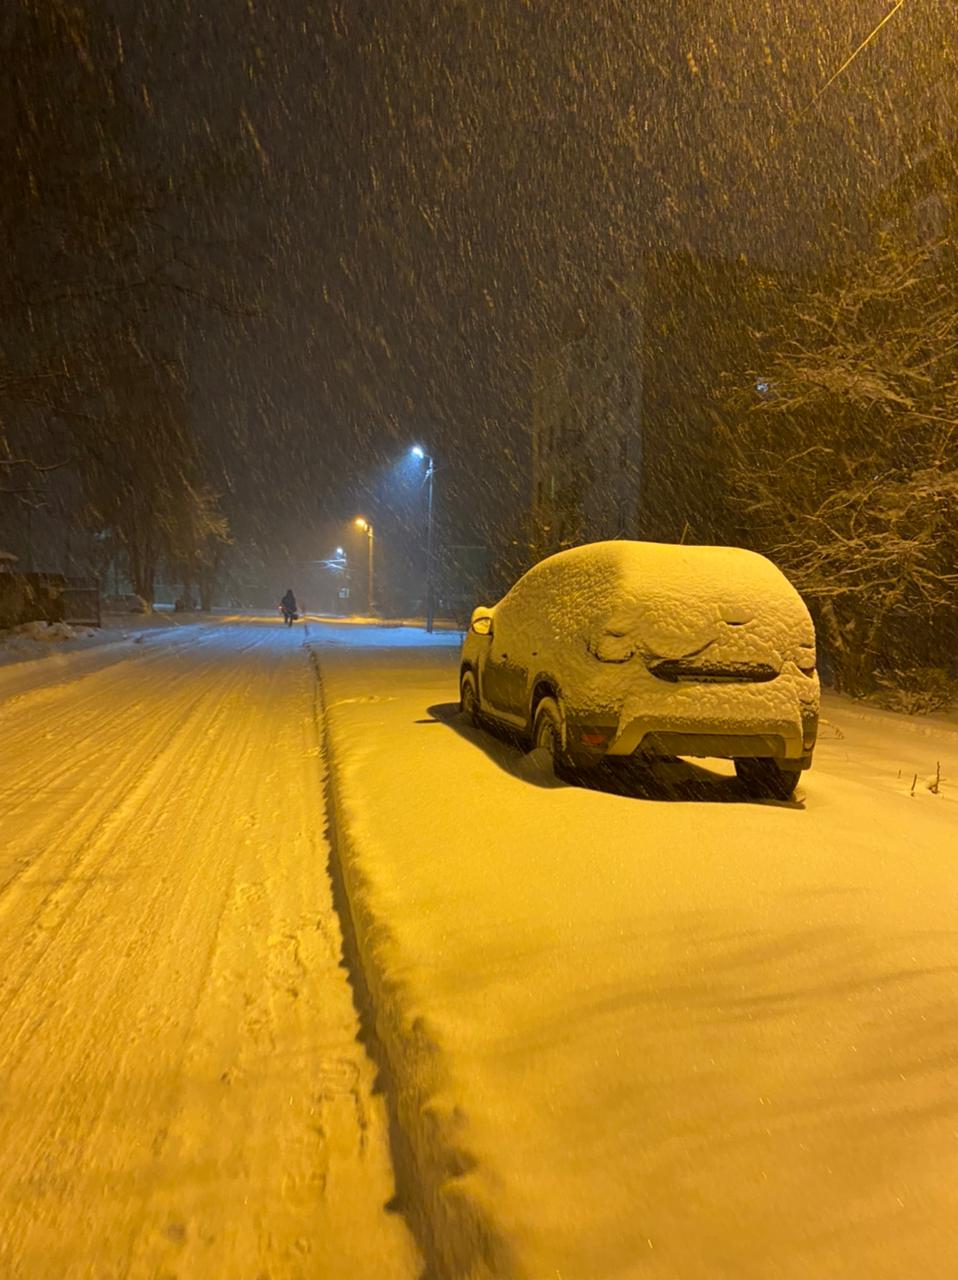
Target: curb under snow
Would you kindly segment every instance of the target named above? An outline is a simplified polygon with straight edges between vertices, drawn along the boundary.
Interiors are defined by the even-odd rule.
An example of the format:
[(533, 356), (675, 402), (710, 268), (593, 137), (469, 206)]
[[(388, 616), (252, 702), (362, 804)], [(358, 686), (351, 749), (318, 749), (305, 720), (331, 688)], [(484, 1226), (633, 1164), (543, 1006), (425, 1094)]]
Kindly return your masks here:
[(319, 731), (326, 765), (326, 792), (332, 877), (343, 932), (345, 957), (353, 978), (361, 1016), (371, 1035), (367, 1047), (379, 1071), (390, 1118), (390, 1136), (398, 1199), (426, 1261), (426, 1275), (434, 1280), (507, 1280), (517, 1275), (510, 1248), (495, 1227), (468, 1177), (476, 1162), (457, 1139), (458, 1109), (442, 1100), (450, 1096), (442, 1048), (425, 1019), (416, 1014), (408, 987), (390, 975), (390, 961), (398, 952), (388, 921), (377, 916), (354, 838), (341, 783), (341, 767), (328, 711), (320, 658), (314, 646), (307, 646), (317, 685)]

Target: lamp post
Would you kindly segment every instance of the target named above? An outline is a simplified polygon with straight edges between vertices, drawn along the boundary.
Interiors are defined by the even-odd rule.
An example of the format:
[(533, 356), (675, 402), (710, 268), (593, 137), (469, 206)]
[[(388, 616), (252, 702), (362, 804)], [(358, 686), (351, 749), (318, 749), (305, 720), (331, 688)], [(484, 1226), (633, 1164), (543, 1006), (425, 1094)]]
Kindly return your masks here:
[(349, 575), (348, 562), (344, 548), (337, 546), (335, 550), (335, 558), (332, 564), (336, 573), (342, 575), (342, 585), (337, 588), (336, 597), (334, 604), (334, 609), (343, 614), (347, 613), (349, 608)]
[(432, 633), (434, 620), (433, 578), (433, 509), (434, 475), (435, 467), (433, 458), (417, 445), (411, 451), (412, 455), (426, 462), (426, 471), (423, 483), (428, 485), (427, 498), (426, 559), (426, 633)]
[(368, 582), (367, 605), (368, 614), (372, 615), (374, 607), (374, 533), (372, 524), (363, 517), (359, 516), (354, 520), (354, 526), (366, 533), (368, 545)]

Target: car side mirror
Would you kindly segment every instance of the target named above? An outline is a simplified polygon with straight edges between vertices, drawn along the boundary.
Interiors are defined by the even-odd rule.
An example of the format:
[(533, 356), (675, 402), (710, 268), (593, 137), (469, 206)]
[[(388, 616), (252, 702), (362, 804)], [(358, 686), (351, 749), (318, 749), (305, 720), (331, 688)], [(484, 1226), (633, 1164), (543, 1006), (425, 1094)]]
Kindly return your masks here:
[(493, 618), (487, 611), (478, 609), (474, 613), (471, 622), (471, 630), (476, 634), (482, 636), (491, 636), (493, 631)]

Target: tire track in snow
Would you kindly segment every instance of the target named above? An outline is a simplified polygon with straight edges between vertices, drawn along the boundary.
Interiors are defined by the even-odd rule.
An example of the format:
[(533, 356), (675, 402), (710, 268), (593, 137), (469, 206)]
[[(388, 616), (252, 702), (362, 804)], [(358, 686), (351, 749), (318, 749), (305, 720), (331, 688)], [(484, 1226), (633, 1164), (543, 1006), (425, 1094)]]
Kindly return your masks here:
[[(90, 790), (89, 800), (72, 815), (72, 830), (63, 842), (67, 858), (52, 880), (52, 886), (33, 908), (33, 922), (40, 921), (41, 934), (55, 933), (55, 925), (41, 923), (44, 916), (55, 913), (62, 898), (68, 911), (71, 897), (79, 901), (90, 890), (101, 867), (96, 855), (108, 847), (109, 832), (149, 788), (154, 771), (162, 768), (171, 751), (193, 734), (198, 711), (210, 705), (221, 720), (224, 714), (223, 689), (211, 689), (196, 695), (190, 692), (185, 704), (171, 700), (175, 686), (164, 686), (164, 698), (170, 703), (164, 714), (151, 721), (150, 729), (124, 761), (128, 779), (118, 797), (115, 791), (115, 762), (110, 751), (140, 724), (137, 715), (119, 735), (111, 735), (100, 754), (107, 763), (92, 775), (101, 785), (91, 788), (91, 771), (86, 761), (69, 765), (69, 773), (81, 775), (83, 784)], [(50, 837), (62, 825), (63, 813), (54, 806), (38, 831), (36, 826), (27, 827), (25, 836), (10, 839), (7, 848), (13, 851), (17, 870), (0, 885), (0, 914), (14, 886), (22, 889), (41, 880), (33, 873), (46, 867), (47, 850), (42, 848), (38, 858), (29, 859), (27, 853), (16, 854), (19, 843), (27, 842), (31, 846)], [(67, 720), (65, 737), (71, 749), (94, 731), (102, 718), (102, 710), (88, 724)], [(0, 1017), (4, 1006), (4, 983), (0, 979)], [(0, 968), (10, 970), (1, 947)], [(12, 812), (5, 810), (5, 826), (10, 823)], [(185, 674), (178, 683), (187, 683)]]
[(180, 651), (195, 650), (221, 637), (223, 629), (198, 624), (145, 631), (108, 643), (74, 651), (54, 654), (29, 661), (0, 666), (0, 716), (6, 708), (41, 707), (67, 692), (73, 693), (85, 681), (107, 672), (112, 668), (133, 662), (147, 662), (151, 659), (163, 660)]
[[(280, 651), (266, 630), (220, 664), (196, 661), (192, 672), (204, 692), (171, 678), (164, 691), (171, 704), (132, 751), (105, 729), (95, 703), (138, 677), (128, 669), (82, 697), (67, 724), (89, 750), (84, 770), (90, 793), (66, 824), (62, 811), (43, 822), (44, 845), (8, 897), (0, 933), (12, 982), (0, 1020), (0, 1072), (9, 1108), (0, 1117), (7, 1175), (0, 1189), (0, 1274), (29, 1277), (181, 1274), (411, 1277), (415, 1270), (408, 1240), (378, 1206), (389, 1196), (388, 1166), (356, 1110), (372, 1080), (355, 1043), (354, 1013), (341, 970), (334, 927), (321, 920), (328, 895), (315, 747), (301, 739), (312, 686), (302, 651)], [(33, 889), (47, 890), (23, 922), (11, 908)], [(41, 882), (65, 860), (74, 881), (49, 888)], [(97, 793), (121, 766), (128, 780), (121, 795)], [(56, 929), (32, 933), (45, 902)], [(278, 838), (285, 812), (294, 834)]]
[[(32, 805), (41, 811), (22, 825), (30, 849), (62, 830), (63, 813), (49, 798), (66, 799), (72, 790), (87, 790), (88, 798), (73, 814), (73, 826), (81, 825), (91, 807), (110, 802), (110, 789), (118, 776), (112, 751), (132, 739), (134, 745), (124, 765), (127, 773), (141, 765), (143, 750), (161, 750), (184, 710), (171, 700), (178, 691), (195, 684), (196, 670), (175, 671), (164, 685), (159, 710), (148, 718), (145, 730), (142, 708), (150, 699), (137, 678), (130, 686), (132, 672), (112, 669), (99, 673), (104, 680), (94, 687), (83, 686), (76, 690), (77, 706), (57, 709), (55, 746), (36, 763), (30, 779), (0, 792), (4, 805), (5, 851), (12, 869), (6, 874), (0, 869), (0, 919), (5, 892), (30, 872), (35, 859), (31, 851), (17, 853), (18, 843), (14, 833), (15, 821)], [(18, 731), (3, 733), (3, 753), (12, 759), (36, 757), (37, 731), (34, 708), (24, 711), (26, 722)], [(91, 739), (96, 743), (95, 756), (109, 762), (103, 773), (103, 793), (90, 786), (90, 764), (78, 747)], [(243, 653), (254, 641), (237, 649)], [(12, 804), (8, 796), (20, 792)], [(104, 702), (110, 710), (104, 715)]]
[[(0, 702), (0, 731), (3, 735), (4, 755), (15, 756), (29, 751), (36, 746), (36, 719), (45, 708), (33, 700), (42, 697), (45, 703), (60, 701), (76, 702), (65, 718), (57, 718), (55, 730), (48, 731), (49, 751), (44, 760), (42, 779), (26, 780), (15, 786), (6, 781), (0, 782), (0, 793), (6, 820), (41, 789), (47, 792), (56, 790), (61, 781), (77, 769), (76, 743), (93, 731), (97, 732), (99, 749), (118, 743), (142, 727), (141, 709), (147, 700), (140, 685), (134, 700), (124, 708), (122, 716), (112, 709), (108, 720), (104, 724), (104, 697), (112, 692), (111, 688), (129, 683), (129, 668), (117, 669), (123, 657), (106, 667), (54, 686), (34, 688), (26, 693)], [(172, 654), (167, 649), (136, 656), (142, 665), (137, 668), (140, 674), (154, 664), (169, 663)], [(172, 673), (166, 688), (167, 695), (184, 682), (195, 680), (195, 667)], [(201, 645), (207, 637), (197, 637), (197, 645)], [(20, 799), (11, 800), (19, 791)]]
[[(99, 954), (85, 944), (97, 928), (101, 912), (94, 906), (82, 920), (77, 918), (87, 898), (96, 896), (97, 883), (108, 863), (126, 858), (126, 846), (115, 836), (151, 795), (158, 797), (153, 806), (163, 803), (158, 785), (173, 758), (175, 770), (180, 771), (179, 745), (188, 739), (208, 706), (218, 703), (217, 714), (221, 720), (229, 715), (232, 688), (244, 682), (235, 673), (228, 689), (220, 687), (191, 700), (184, 717), (181, 705), (174, 704), (169, 719), (179, 721), (176, 732), (165, 736), (161, 747), (151, 740), (137, 771), (119, 799), (93, 808), (89, 829), (83, 828), (66, 873), (36, 907), (30, 926), (19, 940), (19, 961), (0, 957), (5, 977), (0, 984), (0, 1024), (18, 1028), (7, 1040), (0, 1064), (4, 1078), (15, 1074), (38, 1026), (33, 1002), (37, 985), (48, 989), (53, 982), (67, 995), (77, 984), (76, 970)], [(66, 1079), (81, 1079), (89, 1075), (90, 1057), (98, 1047), (78, 1036), (60, 1063)], [(93, 1016), (114, 998), (123, 970), (113, 965), (106, 980), (86, 989), (85, 1019)], [(25, 1137), (27, 1147), (35, 1146), (42, 1126), (57, 1125), (57, 1110), (70, 1103), (68, 1094), (61, 1098)], [(142, 937), (156, 899), (148, 899), (139, 917), (126, 921), (136, 937)], [(44, 981), (43, 967), (54, 969)], [(9, 989), (9, 975), (15, 975), (15, 984)], [(0, 1182), (0, 1198), (8, 1189)], [(73, 931), (73, 937), (60, 937)]]

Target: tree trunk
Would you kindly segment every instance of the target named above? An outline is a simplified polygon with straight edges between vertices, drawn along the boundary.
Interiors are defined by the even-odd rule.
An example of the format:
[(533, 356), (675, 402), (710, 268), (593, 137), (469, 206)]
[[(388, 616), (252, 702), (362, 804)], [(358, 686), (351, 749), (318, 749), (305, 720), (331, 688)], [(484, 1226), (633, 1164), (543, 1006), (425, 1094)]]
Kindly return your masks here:
[(832, 600), (824, 600), (819, 607), (820, 629), (824, 634), (818, 641), (828, 655), (830, 671), (834, 688), (838, 692), (845, 692), (845, 674), (846, 642)]
[(864, 603), (856, 602), (847, 605), (848, 620), (842, 629), (845, 636), (843, 660), (843, 691), (854, 697), (864, 697), (873, 692), (875, 688), (874, 672), (875, 658), (873, 643), (884, 617), (884, 610), (877, 607), (870, 623)]
[(155, 565), (149, 557), (131, 557), (131, 577), (135, 593), (143, 598), (152, 609), (154, 603), (155, 593)]
[(156, 557), (153, 547), (151, 530), (147, 527), (142, 536), (138, 536), (138, 532), (134, 524), (126, 533), (125, 539), (128, 553), (131, 581), (135, 592), (143, 598), (152, 609), (154, 603), (155, 589)]

